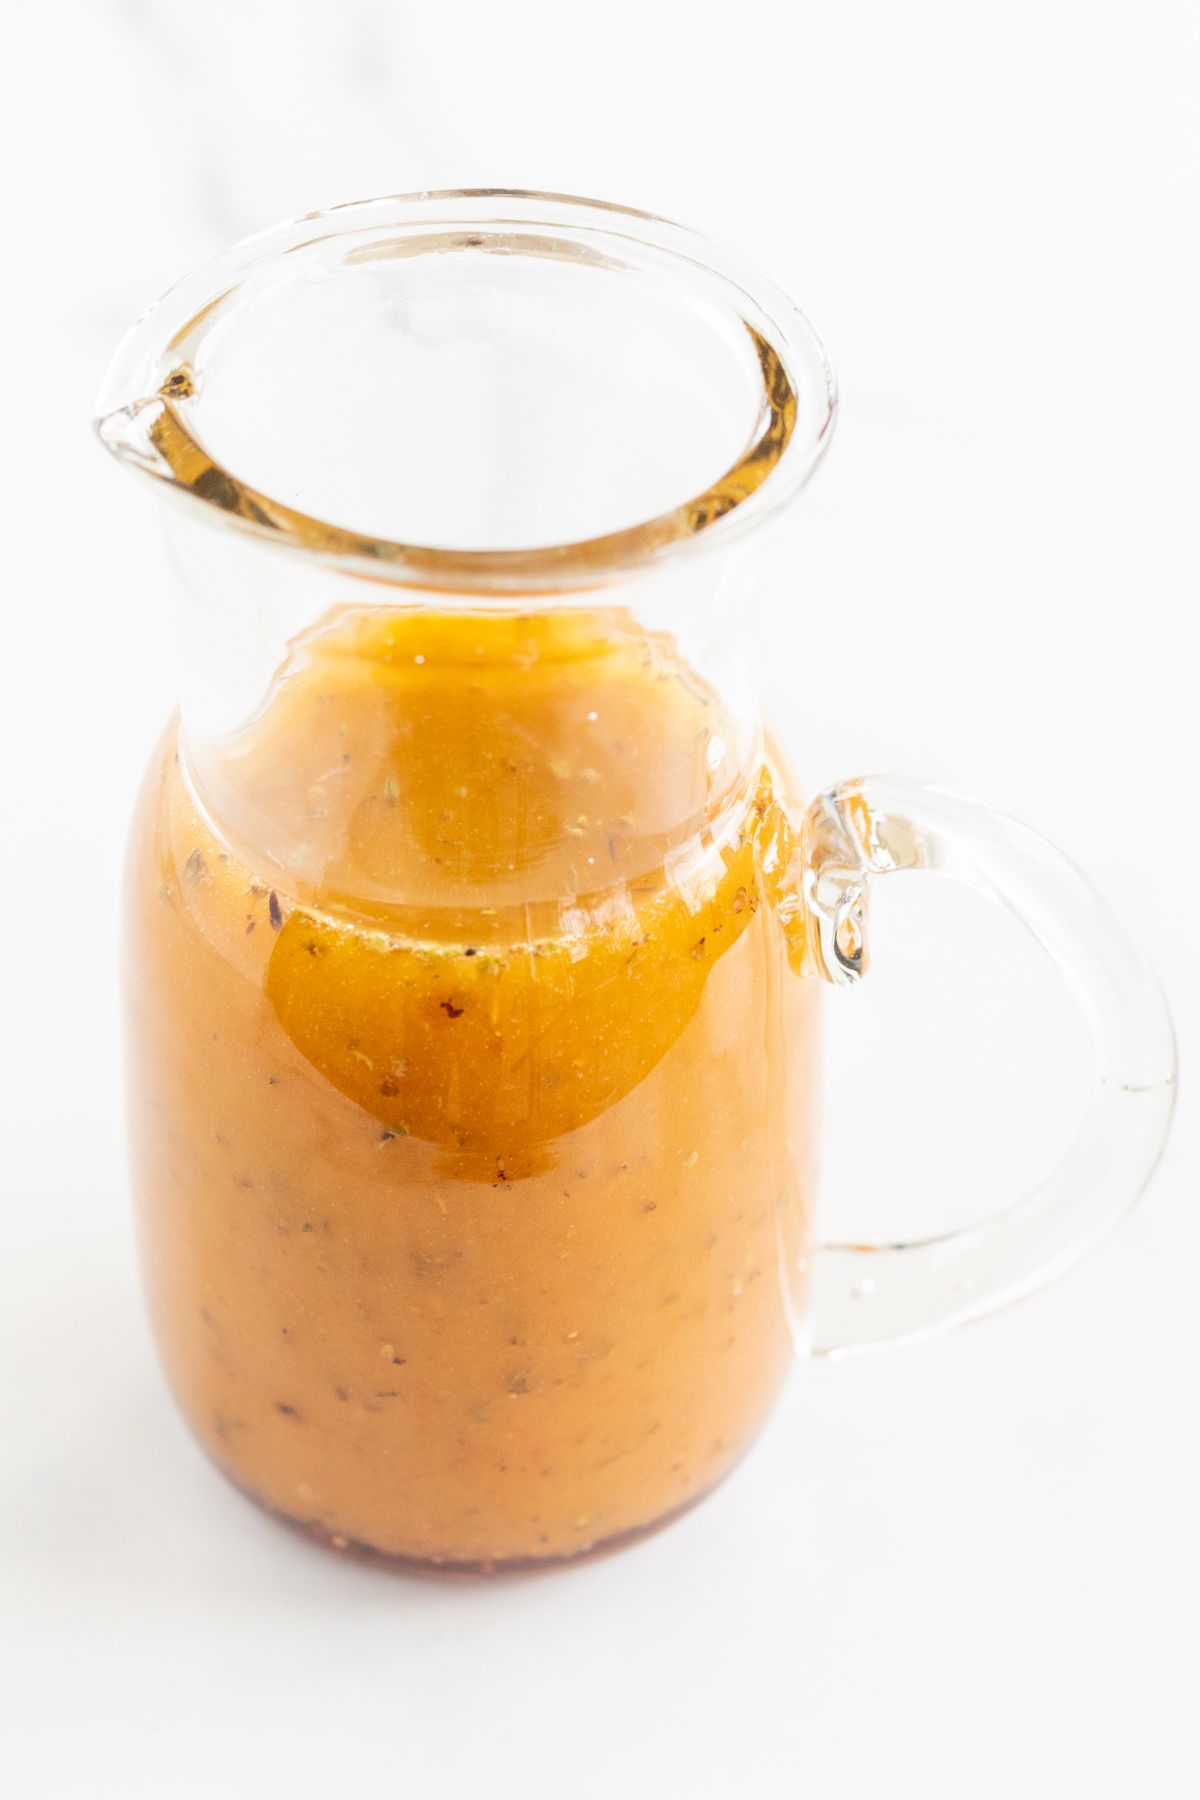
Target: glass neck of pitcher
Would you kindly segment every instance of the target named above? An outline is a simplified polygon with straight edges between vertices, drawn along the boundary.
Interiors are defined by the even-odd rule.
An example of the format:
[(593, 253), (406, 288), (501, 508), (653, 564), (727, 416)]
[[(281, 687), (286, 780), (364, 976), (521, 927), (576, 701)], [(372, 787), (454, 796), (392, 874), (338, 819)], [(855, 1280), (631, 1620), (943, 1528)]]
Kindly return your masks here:
[[(528, 886), (540, 834), (587, 837), (600, 804), (629, 832), (638, 818), (647, 866), (719, 825), (755, 785), (764, 756), (760, 698), (762, 627), (770, 592), (772, 533), (687, 563), (667, 563), (590, 591), (483, 601), (475, 595), (423, 594), (341, 575), (318, 562), (211, 526), (188, 510), (169, 507), (164, 518), (179, 608), (180, 758), (195, 799), (215, 834), (275, 880), (320, 890), (337, 864), (346, 903), (391, 901), (386, 871), (356, 872), (357, 893), (346, 890), (346, 839), (362, 806), (396, 804), (407, 775), (433, 791), (448, 783), (446, 813), (455, 815), (468, 787), (487, 803), (547, 814), (512, 821), (510, 856)], [(601, 857), (583, 856), (574, 880), (601, 889), (606, 879)], [(297, 805), (299, 766), (310, 778)], [(525, 783), (524, 801), (506, 793)], [(546, 767), (522, 766), (536, 754)]]

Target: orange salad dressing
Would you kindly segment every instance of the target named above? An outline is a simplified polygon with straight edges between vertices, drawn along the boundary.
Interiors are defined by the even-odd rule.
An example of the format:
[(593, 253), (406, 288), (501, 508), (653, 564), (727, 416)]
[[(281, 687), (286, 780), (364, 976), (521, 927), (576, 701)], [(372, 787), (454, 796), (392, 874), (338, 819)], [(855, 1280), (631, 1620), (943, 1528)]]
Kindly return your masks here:
[(811, 1188), (815, 982), (799, 979), (778, 904), (791, 839), (767, 761), (735, 752), (718, 700), (672, 650), (619, 612), (503, 616), (340, 610), (295, 644), (258, 717), (192, 778), (172, 732), (148, 775), (131, 840), (127, 953), (132, 1139), (148, 1296), (171, 1386), (198, 1437), (221, 1466), (260, 1501), (332, 1540), (420, 1561), (481, 1564), (566, 1557), (658, 1521), (709, 1490), (762, 1424), (786, 1370)]

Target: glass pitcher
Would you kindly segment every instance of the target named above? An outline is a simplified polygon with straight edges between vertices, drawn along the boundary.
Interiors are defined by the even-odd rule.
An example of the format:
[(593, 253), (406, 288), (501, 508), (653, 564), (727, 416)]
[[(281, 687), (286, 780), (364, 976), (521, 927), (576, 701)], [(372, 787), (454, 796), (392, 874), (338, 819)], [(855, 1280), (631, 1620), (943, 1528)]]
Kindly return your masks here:
[[(253, 1498), (332, 1544), (413, 1562), (491, 1568), (570, 1558), (649, 1530), (711, 1491), (756, 1436), (797, 1348), (820, 1355), (918, 1334), (1004, 1305), (1060, 1269), (1115, 1221), (1147, 1181), (1166, 1134), (1175, 1080), (1171, 1026), (1152, 976), (1082, 876), (1025, 826), (951, 793), (886, 778), (848, 780), (803, 807), (758, 703), (760, 628), (779, 569), (776, 530), (831, 440), (836, 389), (821, 343), (788, 299), (744, 262), (672, 224), (621, 208), (543, 194), (483, 191), (390, 198), (316, 214), (248, 241), (170, 291), (124, 340), (99, 401), (101, 440), (155, 486), (183, 604), (182, 706), (152, 758), (131, 834), (125, 952), (130, 1133), (147, 1293), (163, 1362), (176, 1399), (208, 1454)], [(821, 989), (861, 977), (870, 882), (906, 869), (935, 869), (981, 890), (1020, 917), (1058, 965), (1090, 1023), (1097, 1064), (1093, 1106), (1073, 1151), (1043, 1184), (984, 1227), (884, 1246), (822, 1244), (815, 1233), (817, 1012)]]

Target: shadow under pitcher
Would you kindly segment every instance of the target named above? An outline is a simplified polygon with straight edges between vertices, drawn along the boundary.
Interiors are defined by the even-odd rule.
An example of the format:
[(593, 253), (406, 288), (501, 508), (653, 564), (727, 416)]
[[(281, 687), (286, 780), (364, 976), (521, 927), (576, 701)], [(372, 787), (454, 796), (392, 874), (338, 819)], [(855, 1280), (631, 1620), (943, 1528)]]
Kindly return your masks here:
[[(1057, 1272), (1115, 1222), (1145, 1184), (1165, 1139), (1175, 1083), (1171, 1026), (1152, 975), (1083, 877), (1031, 830), (959, 795), (886, 777), (845, 781), (803, 806), (760, 706), (758, 668), (772, 607), (792, 604), (788, 521), (832, 434), (836, 390), (822, 345), (786, 296), (740, 260), (672, 224), (617, 207), (541, 194), (487, 191), (383, 199), (318, 214), (251, 239), (175, 287), (125, 338), (98, 404), (100, 438), (160, 499), (182, 629), (180, 706), (145, 775), (128, 854), (125, 955), (130, 1138), (145, 1280), (158, 1345), (175, 1398), (210, 1457), (251, 1496), (331, 1543), (425, 1564), (494, 1568), (570, 1558), (651, 1528), (711, 1490), (755, 1438), (793, 1358), (910, 1337), (1005, 1305)], [(1093, 1104), (1073, 1150), (1042, 1185), (981, 1228), (886, 1246), (823, 1245), (814, 1222), (818, 1001), (824, 986), (860, 978), (871, 882), (904, 869), (938, 870), (1015, 912), (1047, 951), (1087, 1016), (1097, 1061)]]

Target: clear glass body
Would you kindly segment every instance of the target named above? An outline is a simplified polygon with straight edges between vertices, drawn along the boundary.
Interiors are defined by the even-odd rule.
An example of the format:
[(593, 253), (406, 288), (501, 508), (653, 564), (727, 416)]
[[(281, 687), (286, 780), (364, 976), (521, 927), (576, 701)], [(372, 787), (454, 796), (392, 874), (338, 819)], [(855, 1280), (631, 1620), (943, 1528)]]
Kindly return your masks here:
[[(425, 1563), (490, 1567), (571, 1557), (651, 1527), (711, 1489), (754, 1438), (799, 1342), (827, 1349), (969, 1315), (1029, 1284), (1057, 1245), (1086, 1235), (1063, 1202), (1055, 1242), (1025, 1233), (887, 1261), (874, 1328), (838, 1309), (861, 1291), (860, 1248), (831, 1250), (833, 1337), (811, 1322), (818, 978), (860, 973), (867, 878), (885, 869), (952, 864), (931, 797), (850, 783), (802, 812), (758, 705), (759, 618), (782, 568), (773, 529), (829, 442), (835, 393), (822, 348), (798, 312), (755, 272), (678, 228), (625, 211), (538, 195), (454, 194), (368, 203), (279, 228), (180, 285), (129, 335), (101, 398), (101, 438), (160, 493), (184, 619), (183, 705), (151, 761), (130, 840), (126, 954), (130, 1130), (147, 1291), (163, 1363), (185, 1416), (216, 1462), (252, 1496), (332, 1543)], [(1136, 981), (1107, 941), (1082, 979), (1128, 1020)], [(1126, 1203), (1166, 1126), (1155, 1113), (1106, 1208)], [(1159, 1071), (1163, 1032), (1151, 1017), (1142, 1048)]]

